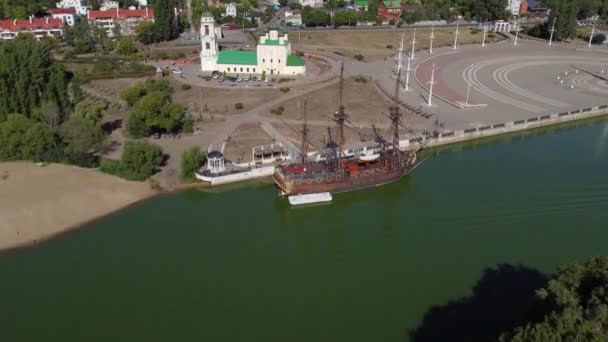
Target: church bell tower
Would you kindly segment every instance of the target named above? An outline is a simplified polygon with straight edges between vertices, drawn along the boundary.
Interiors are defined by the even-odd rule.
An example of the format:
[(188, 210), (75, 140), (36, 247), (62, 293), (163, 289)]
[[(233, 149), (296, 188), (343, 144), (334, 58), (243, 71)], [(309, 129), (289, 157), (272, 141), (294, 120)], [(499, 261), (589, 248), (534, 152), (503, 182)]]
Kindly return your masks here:
[(218, 51), (218, 44), (216, 34), (216, 24), (213, 16), (210, 12), (206, 11), (201, 15), (200, 36), (202, 48), (200, 53), (201, 63), (201, 70), (203, 71), (210, 72), (218, 69), (216, 64)]

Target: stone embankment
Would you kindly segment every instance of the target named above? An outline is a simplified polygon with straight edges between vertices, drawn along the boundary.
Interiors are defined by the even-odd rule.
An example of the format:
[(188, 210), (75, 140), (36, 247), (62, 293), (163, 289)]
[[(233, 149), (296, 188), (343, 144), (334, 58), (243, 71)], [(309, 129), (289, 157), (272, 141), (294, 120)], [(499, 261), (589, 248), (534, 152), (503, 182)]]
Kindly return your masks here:
[(574, 121), (608, 115), (608, 105), (591, 107), (570, 111), (535, 117), (524, 120), (513, 121), (455, 131), (443, 132), (433, 136), (425, 136), (406, 139), (400, 141), (400, 147), (406, 149), (416, 148), (420, 146), (429, 147), (433, 147), (462, 142), (509, 133), (511, 133)]

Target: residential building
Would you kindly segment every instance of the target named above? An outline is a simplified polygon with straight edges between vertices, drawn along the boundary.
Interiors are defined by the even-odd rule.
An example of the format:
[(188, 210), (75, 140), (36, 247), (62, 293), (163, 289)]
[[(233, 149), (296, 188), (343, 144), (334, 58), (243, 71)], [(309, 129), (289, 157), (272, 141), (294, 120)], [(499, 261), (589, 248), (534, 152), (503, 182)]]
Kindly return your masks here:
[(402, 13), (401, 4), (400, 0), (387, 0), (378, 2), (378, 16), (384, 21), (392, 21), (390, 20), (398, 21), (400, 18)]
[(120, 5), (118, 1), (112, 0), (105, 0), (101, 2), (100, 10), (107, 10), (116, 9), (120, 8)]
[(225, 11), (225, 15), (228, 16), (236, 17), (237, 15), (237, 7), (235, 3), (229, 3), (226, 7)]
[(549, 14), (549, 9), (546, 4), (540, 1), (536, 0), (527, 0), (527, 11), (528, 17), (535, 18), (544, 18), (548, 16)]
[(12, 39), (21, 33), (31, 33), (38, 39), (45, 37), (51, 37), (59, 39), (63, 36), (64, 25), (64, 21), (60, 19), (56, 19), (48, 17), (46, 18), (36, 18), (32, 17), (23, 20), (13, 19), (0, 20), (0, 40), (8, 40)]
[(75, 23), (75, 14), (76, 12), (74, 8), (55, 8), (53, 9), (49, 9), (48, 12), (54, 20), (55, 19), (59, 19), (63, 21), (66, 25), (73, 26)]
[(527, 15), (528, 11), (528, 4), (527, 0), (523, 0), (521, 1), (520, 10), (520, 16)]
[(302, 6), (303, 7), (309, 6), (313, 8), (322, 8), (324, 5), (324, 1), (322, 0), (299, 0), (299, 2)]
[(305, 73), (305, 61), (296, 54), (292, 54), (291, 43), (288, 38), (288, 34), (274, 22), (269, 25), (269, 31), (261, 37), (255, 51), (251, 50), (247, 51), (225, 50), (219, 51), (217, 39), (218, 31), (212, 15), (208, 11), (201, 17), (201, 71), (206, 72), (218, 71), (234, 75), (265, 74), (269, 77), (273, 75), (297, 75)]
[(507, 5), (507, 10), (510, 11), (511, 15), (515, 16), (519, 16), (520, 14), (520, 10), (522, 1), (520, 0), (508, 0)]
[(369, 6), (369, 1), (367, 0), (355, 0), (354, 3), (356, 9), (360, 11), (367, 11)]
[(85, 0), (61, 0), (61, 2), (56, 3), (56, 7), (59, 8), (74, 8), (76, 13), (77, 14), (81, 16), (86, 16), (88, 10), (87, 1)]
[(302, 26), (303, 22), (302, 21), (302, 17), (300, 11), (285, 10), (284, 15), (284, 20), (286, 25), (289, 26), (293, 26), (297, 27)]
[(100, 26), (105, 30), (108, 37), (112, 37), (116, 26), (119, 26), (121, 34), (125, 36), (130, 36), (135, 34), (134, 28), (142, 21), (154, 21), (154, 9), (143, 8), (145, 9), (134, 9), (136, 10), (124, 9), (89, 11), (87, 16), (88, 20)]

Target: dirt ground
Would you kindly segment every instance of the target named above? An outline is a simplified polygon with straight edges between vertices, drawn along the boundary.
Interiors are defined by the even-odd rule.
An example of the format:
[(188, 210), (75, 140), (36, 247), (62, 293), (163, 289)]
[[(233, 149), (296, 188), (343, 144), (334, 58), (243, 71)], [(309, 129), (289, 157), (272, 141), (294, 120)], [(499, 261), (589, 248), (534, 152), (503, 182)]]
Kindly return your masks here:
[[(302, 34), (302, 44), (316, 46), (327, 46), (327, 51), (335, 52), (346, 56), (353, 57), (357, 54), (363, 55), (365, 60), (370, 61), (380, 60), (395, 54), (395, 50), (399, 48), (402, 34), (404, 35), (404, 49), (411, 49), (411, 43), (413, 35), (413, 29), (396, 29), (394, 30), (370, 30), (348, 31), (343, 30), (337, 31), (306, 32)], [(455, 28), (448, 29), (435, 29), (434, 34), (433, 47), (439, 47), (453, 44)], [(459, 44), (481, 43), (483, 37), (483, 32), (474, 33), (469, 29), (459, 29)], [(428, 49), (429, 45), (431, 29), (416, 29), (416, 50)], [(489, 42), (504, 40), (503, 36), (497, 34), (493, 37), (488, 36), (485, 41)]]
[[(189, 112), (194, 113), (215, 114), (240, 113), (251, 109), (263, 103), (269, 99), (282, 93), (277, 89), (220, 89), (197, 87), (191, 87), (187, 89), (182, 88), (183, 84), (169, 77), (165, 78), (170, 82), (174, 89), (173, 100), (185, 106)], [(115, 79), (95, 80), (91, 81), (89, 85), (96, 90), (105, 95), (118, 97), (120, 92), (132, 86), (137, 82), (145, 80), (147, 78), (124, 78), (122, 79)], [(244, 108), (238, 109), (234, 106), (240, 102)]]
[(230, 140), (226, 143), (224, 151), (227, 160), (228, 159), (240, 163), (247, 162), (252, 160), (252, 148), (256, 146), (272, 144), (273, 140), (257, 123), (247, 123), (239, 125), (237, 128), (230, 136)]
[[(376, 89), (372, 80), (366, 79), (366, 83), (360, 82), (355, 82), (354, 78), (349, 78), (344, 80), (344, 97), (343, 101), (351, 121), (366, 123), (384, 121), (385, 117), (381, 114), (387, 112), (391, 102), (384, 97)], [(278, 115), (268, 112), (266, 115), (273, 117), (278, 117), (284, 119), (294, 119), (301, 120), (303, 116), (304, 99), (307, 101), (307, 117), (309, 121), (328, 121), (336, 110), (338, 105), (338, 99), (339, 85), (332, 85), (302, 96), (298, 99), (293, 99), (286, 101), (275, 107), (284, 106), (284, 111), (282, 115)]]
[(22, 162), (2, 162), (0, 166), (0, 187), (4, 195), (0, 197), (0, 250), (35, 243), (87, 222), (155, 194), (149, 183), (131, 182), (93, 170), (58, 164), (43, 166)]

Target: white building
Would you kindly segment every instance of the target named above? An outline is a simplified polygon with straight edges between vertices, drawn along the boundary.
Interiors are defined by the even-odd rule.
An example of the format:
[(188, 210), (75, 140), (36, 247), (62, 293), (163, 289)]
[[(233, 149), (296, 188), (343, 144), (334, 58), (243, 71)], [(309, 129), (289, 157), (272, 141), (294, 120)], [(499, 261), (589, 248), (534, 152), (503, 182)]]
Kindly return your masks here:
[(296, 11), (288, 10), (284, 12), (284, 20), (286, 25), (291, 26), (301, 26), (302, 24), (302, 17), (299, 11)]
[(66, 25), (73, 26), (75, 23), (75, 14), (76, 12), (74, 8), (55, 8), (53, 9), (49, 9), (48, 12), (54, 20), (55, 19), (59, 19), (63, 21)]
[(114, 30), (117, 25), (120, 27), (121, 35), (128, 36), (134, 35), (136, 26), (143, 21), (154, 21), (154, 10), (152, 9), (145, 8), (143, 9), (128, 10), (122, 9), (104, 10), (94, 11), (88, 11), (87, 17), (90, 22), (92, 22), (101, 27), (105, 30), (108, 37), (113, 37)]
[(57, 3), (56, 2), (56, 7), (65, 9), (70, 8), (74, 8), (77, 14), (82, 16), (86, 16), (88, 9), (86, 0), (62, 0), (61, 2)]
[(233, 3), (229, 3), (226, 7), (225, 14), (227, 16), (237, 17), (237, 6)]
[(60, 19), (46, 18), (35, 18), (32, 16), (27, 19), (22, 20), (12, 19), (0, 20), (0, 40), (8, 40), (12, 39), (21, 33), (31, 33), (38, 39), (45, 37), (61, 38), (63, 35), (64, 21)]
[(305, 62), (300, 56), (291, 53), (291, 44), (286, 33), (281, 32), (281, 28), (273, 23), (269, 26), (269, 31), (261, 37), (255, 51), (243, 51), (225, 50), (218, 52), (218, 31), (212, 15), (206, 11), (201, 18), (201, 71), (206, 72), (218, 71), (230, 74), (247, 74), (286, 75), (299, 75), (305, 73)]
[(502, 20), (496, 20), (494, 23), (493, 27), (493, 31), (495, 32), (499, 32), (506, 33), (511, 32), (512, 28), (512, 24), (510, 22)]
[(520, 0), (508, 0), (507, 8), (508, 12), (509, 10), (513, 16), (519, 16), (520, 14), (520, 10), (522, 1)]
[(322, 0), (298, 0), (299, 2), (302, 6), (303, 7), (309, 6), (313, 8), (322, 8), (324, 5), (324, 1)]

